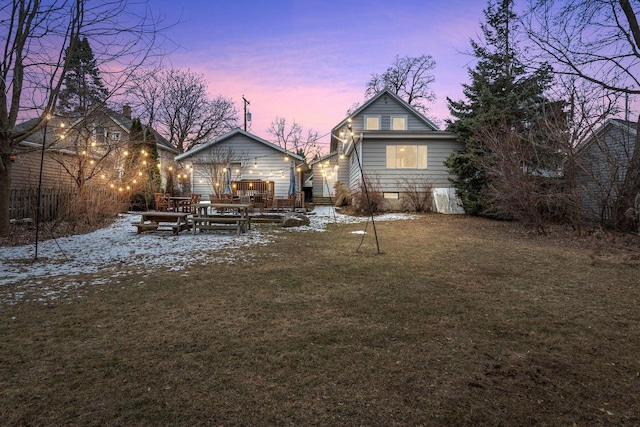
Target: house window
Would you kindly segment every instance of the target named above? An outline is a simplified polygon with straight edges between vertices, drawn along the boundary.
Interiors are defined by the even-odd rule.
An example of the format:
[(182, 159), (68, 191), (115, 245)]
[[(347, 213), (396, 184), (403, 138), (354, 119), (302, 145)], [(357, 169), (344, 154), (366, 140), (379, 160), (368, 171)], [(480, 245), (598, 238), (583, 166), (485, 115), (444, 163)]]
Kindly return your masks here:
[(364, 118), (365, 130), (380, 130), (380, 116), (365, 116)]
[(397, 192), (383, 192), (383, 198), (385, 199), (389, 199), (398, 200), (399, 198), (399, 193)]
[(111, 138), (114, 140), (120, 140), (121, 136), (121, 133), (119, 132), (114, 132), (111, 134)]
[(386, 147), (386, 165), (387, 169), (427, 169), (427, 145), (390, 145)]
[(92, 138), (94, 143), (99, 144), (104, 144), (106, 141), (107, 132), (105, 127), (101, 126), (95, 126), (94, 125)]
[(407, 130), (407, 117), (405, 116), (391, 116), (391, 130)]

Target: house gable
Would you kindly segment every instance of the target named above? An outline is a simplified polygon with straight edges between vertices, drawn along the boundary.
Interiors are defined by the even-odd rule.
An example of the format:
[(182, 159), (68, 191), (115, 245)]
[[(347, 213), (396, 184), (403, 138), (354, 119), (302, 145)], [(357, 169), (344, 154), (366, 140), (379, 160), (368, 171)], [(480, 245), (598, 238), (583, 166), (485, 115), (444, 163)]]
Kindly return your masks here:
[[(331, 151), (337, 151), (340, 139), (344, 139), (343, 136), (349, 126), (354, 133), (365, 132), (415, 132), (438, 131), (437, 126), (414, 108), (388, 89), (384, 89), (366, 102), (332, 129)], [(394, 129), (394, 118), (396, 126), (404, 121), (404, 128)], [(374, 124), (378, 124), (377, 129), (369, 127), (366, 124)]]

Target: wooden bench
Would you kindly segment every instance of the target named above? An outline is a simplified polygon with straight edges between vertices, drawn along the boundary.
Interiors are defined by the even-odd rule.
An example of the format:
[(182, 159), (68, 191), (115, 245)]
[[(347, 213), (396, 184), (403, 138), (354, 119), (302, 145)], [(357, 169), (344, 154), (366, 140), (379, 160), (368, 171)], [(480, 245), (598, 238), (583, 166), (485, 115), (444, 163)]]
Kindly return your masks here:
[(149, 212), (142, 212), (140, 222), (132, 223), (133, 226), (137, 227), (137, 234), (150, 230), (167, 231), (172, 231), (174, 235), (178, 235), (179, 231), (188, 230), (190, 226), (187, 220), (187, 213), (175, 212), (161, 212), (151, 211)]
[(237, 215), (208, 215), (206, 216), (194, 216), (191, 220), (191, 225), (194, 236), (196, 233), (196, 228), (200, 230), (236, 230), (236, 235), (238, 236), (242, 233), (246, 232), (247, 229), (250, 229), (250, 218)]

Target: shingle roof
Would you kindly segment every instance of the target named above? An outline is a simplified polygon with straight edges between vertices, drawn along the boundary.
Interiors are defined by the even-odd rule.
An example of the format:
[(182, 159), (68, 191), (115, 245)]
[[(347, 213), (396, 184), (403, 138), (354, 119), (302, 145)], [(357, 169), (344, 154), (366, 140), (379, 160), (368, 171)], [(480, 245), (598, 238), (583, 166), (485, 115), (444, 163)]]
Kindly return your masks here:
[(239, 128), (237, 128), (229, 132), (203, 144), (179, 155), (174, 160), (179, 161), (192, 156), (199, 152), (207, 149), (214, 145), (222, 142), (237, 134), (241, 134), (258, 142), (266, 145), (276, 150), (286, 154), (300, 161), (304, 161), (304, 158), (281, 147), (243, 130)]

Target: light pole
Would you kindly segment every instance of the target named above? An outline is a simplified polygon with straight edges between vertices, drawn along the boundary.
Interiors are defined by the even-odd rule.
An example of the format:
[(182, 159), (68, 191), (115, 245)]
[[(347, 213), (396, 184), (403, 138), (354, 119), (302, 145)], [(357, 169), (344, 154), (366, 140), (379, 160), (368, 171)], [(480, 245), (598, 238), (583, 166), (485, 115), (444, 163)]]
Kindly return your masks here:
[(244, 104), (244, 131), (247, 131), (247, 121), (251, 121), (251, 117), (250, 114), (251, 113), (247, 113), (247, 105), (251, 104), (250, 103), (243, 95), (242, 97)]
[(37, 260), (38, 256), (38, 250), (39, 228), (40, 221), (41, 199), (42, 178), (43, 172), (44, 154), (45, 152), (48, 123), (50, 118), (48, 112), (45, 116), (45, 121), (44, 130), (41, 153), (38, 190), (37, 199), (36, 222), (35, 247), (35, 253), (34, 260)]

